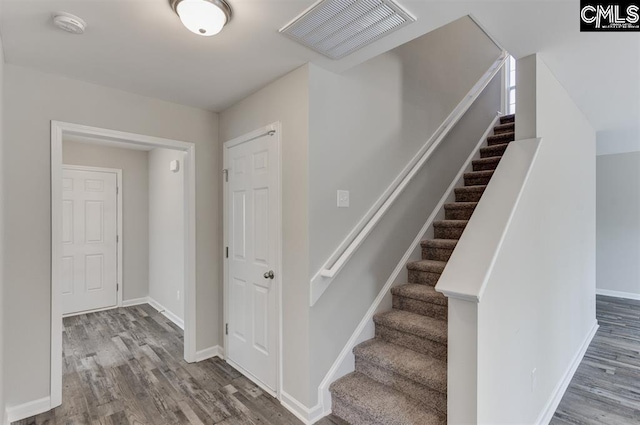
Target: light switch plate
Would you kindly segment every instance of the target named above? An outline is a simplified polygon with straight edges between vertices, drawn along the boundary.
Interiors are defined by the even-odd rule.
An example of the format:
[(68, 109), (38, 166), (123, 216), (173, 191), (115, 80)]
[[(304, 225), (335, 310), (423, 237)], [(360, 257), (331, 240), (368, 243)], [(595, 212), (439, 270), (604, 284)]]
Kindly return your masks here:
[(348, 208), (349, 206), (349, 191), (345, 190), (338, 190), (337, 193), (337, 206), (340, 208)]

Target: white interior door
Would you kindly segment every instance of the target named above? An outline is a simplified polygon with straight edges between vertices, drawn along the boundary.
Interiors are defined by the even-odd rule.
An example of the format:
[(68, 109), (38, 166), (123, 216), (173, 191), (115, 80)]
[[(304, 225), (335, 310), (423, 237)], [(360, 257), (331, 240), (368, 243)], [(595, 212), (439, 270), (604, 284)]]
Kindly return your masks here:
[(227, 221), (228, 261), (227, 283), (228, 293), (227, 317), (228, 321), (226, 354), (229, 361), (255, 381), (274, 393), (277, 391), (277, 370), (279, 315), (278, 297), (279, 271), (277, 267), (279, 260), (280, 207), (279, 184), (279, 163), (277, 138), (267, 135), (227, 148), (226, 159), (228, 180), (226, 206)]
[(63, 193), (62, 212), (63, 224), (62, 293), (63, 314), (68, 314), (116, 306), (117, 302), (117, 174), (113, 172), (91, 171), (63, 168)]

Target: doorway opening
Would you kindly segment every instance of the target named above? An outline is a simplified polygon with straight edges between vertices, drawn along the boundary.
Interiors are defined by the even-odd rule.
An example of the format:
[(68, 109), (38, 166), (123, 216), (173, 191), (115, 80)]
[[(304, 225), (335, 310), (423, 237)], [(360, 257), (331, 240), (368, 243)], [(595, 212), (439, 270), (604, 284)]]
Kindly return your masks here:
[[(184, 359), (190, 363), (196, 361), (195, 238), (195, 145), (191, 143), (56, 121), (51, 121), (51, 206), (52, 241), (51, 252), (51, 408), (62, 404), (62, 360), (63, 316), (143, 303), (149, 303), (184, 330)], [(180, 261), (179, 275), (172, 277), (183, 284), (176, 294), (179, 302), (174, 309), (180, 313), (171, 315), (149, 297), (132, 298), (133, 286), (127, 287), (127, 278), (123, 276), (123, 251), (126, 260), (127, 250), (122, 225), (127, 219), (127, 205), (123, 207), (122, 193), (126, 191), (126, 170), (123, 184), (122, 172), (106, 167), (78, 166), (64, 162), (73, 162), (63, 154), (66, 141), (81, 141), (89, 146), (128, 150), (147, 151), (151, 160), (152, 153), (158, 157), (166, 172), (182, 173), (179, 180), (173, 179), (173, 184), (179, 184), (179, 198), (170, 200), (173, 210), (173, 226), (159, 227), (163, 234), (178, 229), (179, 241), (171, 255)], [(64, 295), (81, 292), (69, 286), (75, 279), (80, 281), (79, 286), (86, 294), (65, 304)], [(70, 242), (72, 230), (76, 228), (82, 242), (73, 246)], [(162, 245), (159, 241), (153, 240), (154, 245)], [(73, 257), (79, 255), (80, 261), (75, 261)], [(152, 196), (150, 187), (149, 200), (151, 204)], [(166, 188), (167, 182), (159, 182)], [(156, 274), (167, 274), (165, 270)]]

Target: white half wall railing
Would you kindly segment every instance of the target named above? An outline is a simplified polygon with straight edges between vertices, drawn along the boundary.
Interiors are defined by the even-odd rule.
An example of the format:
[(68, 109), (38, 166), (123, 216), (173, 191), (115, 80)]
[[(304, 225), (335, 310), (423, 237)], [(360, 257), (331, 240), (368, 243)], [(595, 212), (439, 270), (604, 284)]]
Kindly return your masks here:
[(540, 142), (539, 138), (511, 142), (494, 173), (490, 184), (485, 191), (456, 246), (435, 288), (439, 292), (450, 298), (479, 303), (486, 288), (488, 280), (517, 206), (535, 160)]
[(377, 200), (311, 279), (310, 306), (314, 305), (330, 285), (337, 275), (358, 249), (405, 189), (422, 168), (449, 133), (456, 125), (504, 65), (509, 56), (507, 52), (503, 50), (501, 54), (459, 103), (433, 134)]
[(497, 257), (500, 252), (506, 234), (535, 162), (541, 139), (527, 139), (510, 143), (493, 175), (491, 182), (484, 192), (458, 243), (437, 283), (435, 289), (448, 297), (449, 318), (448, 323), (448, 424), (465, 424), (478, 423), (478, 346), (479, 342), (478, 325), (478, 307)]

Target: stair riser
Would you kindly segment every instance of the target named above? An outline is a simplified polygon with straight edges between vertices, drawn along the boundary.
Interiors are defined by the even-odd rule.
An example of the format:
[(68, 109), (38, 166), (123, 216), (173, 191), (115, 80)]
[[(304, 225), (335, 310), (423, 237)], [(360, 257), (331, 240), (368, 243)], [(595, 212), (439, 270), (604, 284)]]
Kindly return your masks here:
[(513, 123), (515, 123), (515, 116), (503, 116), (505, 117), (500, 117), (500, 124)]
[(464, 178), (465, 184), (466, 186), (487, 185), (491, 178), (491, 176), (482, 176), (478, 177), (466, 177)]
[(460, 239), (465, 227), (434, 227), (434, 238), (439, 239)]
[(348, 403), (340, 398), (333, 396), (332, 399), (332, 414), (342, 419), (352, 425), (386, 425), (375, 421), (359, 412)]
[(450, 220), (469, 220), (473, 213), (474, 209), (468, 208), (463, 209), (449, 209), (445, 210), (445, 219)]
[(376, 323), (375, 332), (376, 337), (380, 338), (387, 342), (401, 346), (433, 357), (440, 360), (446, 361), (447, 357), (447, 346), (443, 344), (414, 335), (399, 331), (395, 329), (377, 324)]
[(447, 306), (439, 305), (419, 300), (393, 295), (393, 308), (396, 309), (407, 311), (440, 320), (447, 320), (448, 314), (448, 310)]
[(453, 248), (427, 247), (422, 247), (422, 258), (425, 260), (448, 261), (453, 251)]
[(496, 162), (484, 163), (473, 163), (473, 171), (487, 171), (494, 170), (498, 167), (499, 161), (494, 161)]
[(439, 273), (435, 273), (423, 271), (413, 270), (408, 270), (408, 283), (424, 284), (432, 286), (435, 286), (441, 274)]
[(481, 148), (480, 150), (481, 158), (486, 158), (491, 157), (502, 156), (506, 150), (506, 146), (498, 148), (497, 147)]
[(439, 414), (443, 416), (447, 414), (447, 406), (446, 387), (438, 389), (429, 388), (396, 373), (378, 366), (356, 356), (355, 369), (359, 372), (382, 384), (390, 387), (421, 403), (426, 407), (434, 410)]
[(487, 140), (487, 145), (490, 146), (501, 145), (499, 144), (509, 143), (515, 140), (514, 135), (510, 134), (511, 135), (507, 135), (507, 133), (500, 135), (490, 136)]
[(498, 127), (494, 128), (494, 135), (498, 135), (506, 133), (514, 132), (515, 130), (515, 126), (512, 122), (509, 126), (501, 128)]
[(484, 191), (485, 190), (481, 191), (456, 191), (455, 194), (455, 198), (456, 202), (479, 202), (480, 199)]

